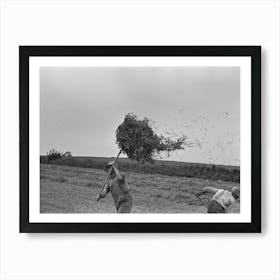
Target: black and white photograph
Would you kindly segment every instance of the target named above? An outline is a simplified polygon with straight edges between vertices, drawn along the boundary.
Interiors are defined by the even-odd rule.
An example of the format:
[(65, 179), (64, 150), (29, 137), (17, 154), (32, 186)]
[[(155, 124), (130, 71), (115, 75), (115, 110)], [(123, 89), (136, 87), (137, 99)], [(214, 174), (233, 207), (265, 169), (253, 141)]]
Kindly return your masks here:
[[(252, 222), (252, 205), (251, 156), (255, 155), (251, 145), (251, 104), (252, 100), (251, 91), (251, 57), (233, 55), (213, 56), (177, 55), (171, 47), (165, 55), (131, 55), (124, 53), (129, 49), (120, 47), (125, 55), (100, 55), (60, 56), (30, 56), (29, 61), (29, 103), (30, 125), (29, 129), (30, 165), (29, 209), (30, 223), (149, 223), (227, 223), (231, 224)], [(184, 50), (188, 55), (188, 46)]]
[(240, 67), (41, 67), (40, 75), (40, 213), (240, 213)]
[(280, 280), (279, 262), (280, 258), (280, 156), (280, 0), (220, 0), (95, 1), (64, 0), (60, 1), (2, 0), (0, 4), (0, 221), (0, 280), (67, 280)]

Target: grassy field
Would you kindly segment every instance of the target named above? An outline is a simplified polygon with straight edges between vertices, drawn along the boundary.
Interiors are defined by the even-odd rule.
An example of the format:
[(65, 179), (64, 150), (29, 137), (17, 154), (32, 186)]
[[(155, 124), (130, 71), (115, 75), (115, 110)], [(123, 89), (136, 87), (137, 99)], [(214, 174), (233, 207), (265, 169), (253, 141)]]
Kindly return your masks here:
[[(110, 194), (105, 198), (97, 203), (96, 198), (107, 174), (102, 169), (87, 168), (50, 164), (41, 164), (40, 181), (40, 209), (41, 213), (115, 213), (112, 199)], [(203, 179), (199, 178), (191, 178), (180, 176), (170, 176), (158, 174), (144, 174), (132, 172), (125, 172), (126, 178), (128, 183), (131, 188), (131, 192), (133, 199), (133, 206), (132, 213), (202, 213), (206, 212), (206, 207), (209, 197), (202, 195), (200, 200), (193, 194), (197, 191), (206, 186), (212, 186), (218, 188), (230, 189), (235, 186), (239, 186), (239, 183), (227, 181)]]
[[(232, 166), (208, 164), (194, 163), (180, 162), (160, 160), (156, 160), (153, 164), (149, 163), (140, 164), (139, 162), (129, 160), (125, 158), (119, 158), (118, 163), (119, 167), (122, 171), (127, 172), (151, 174), (156, 174), (180, 177), (196, 178), (205, 179), (229, 181), (239, 183), (240, 181), (240, 170), (239, 166)], [(76, 167), (92, 168), (97, 169), (103, 169), (104, 167), (112, 158), (98, 157), (76, 157), (60, 159), (50, 162), (48, 162), (46, 156), (41, 156), (40, 159), (41, 163), (52, 163)]]

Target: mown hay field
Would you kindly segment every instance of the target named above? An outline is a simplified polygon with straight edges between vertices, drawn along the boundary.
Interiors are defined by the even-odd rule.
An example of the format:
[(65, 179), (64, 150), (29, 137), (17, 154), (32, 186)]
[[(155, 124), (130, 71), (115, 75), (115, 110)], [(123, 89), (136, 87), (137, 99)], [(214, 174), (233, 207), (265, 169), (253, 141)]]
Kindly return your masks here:
[[(41, 213), (115, 213), (113, 202), (110, 194), (105, 198), (97, 202), (96, 198), (105, 180), (106, 174), (102, 169), (87, 168), (54, 164), (40, 164), (40, 209)], [(218, 188), (230, 189), (235, 186), (239, 186), (239, 183), (228, 181), (204, 179), (200, 178), (192, 178), (180, 176), (170, 176), (158, 174), (147, 174), (132, 172), (125, 172), (126, 178), (128, 183), (131, 188), (131, 194), (133, 198), (133, 206), (132, 213), (205, 213), (207, 204), (211, 197), (203, 196), (199, 200), (194, 194), (205, 186), (210, 186)]]

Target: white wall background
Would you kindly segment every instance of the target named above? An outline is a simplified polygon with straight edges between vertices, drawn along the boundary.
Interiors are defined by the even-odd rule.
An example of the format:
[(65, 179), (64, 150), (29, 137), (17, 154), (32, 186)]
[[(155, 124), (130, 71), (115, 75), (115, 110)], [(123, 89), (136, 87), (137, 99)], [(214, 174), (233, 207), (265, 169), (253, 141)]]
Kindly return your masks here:
[[(2, 0), (0, 4), (1, 44), (1, 111), (1, 138), (0, 249), (0, 279), (209, 279), (280, 279), (279, 256), (280, 250), (279, 185), (279, 103), (280, 1), (236, 1), (124, 1), (8, 1)], [(78, 45), (246, 45), (255, 44), (263, 46), (262, 104), (263, 146), (263, 234), (117, 234), (19, 234), (19, 219), (18, 100), (18, 45), (72, 45)]]

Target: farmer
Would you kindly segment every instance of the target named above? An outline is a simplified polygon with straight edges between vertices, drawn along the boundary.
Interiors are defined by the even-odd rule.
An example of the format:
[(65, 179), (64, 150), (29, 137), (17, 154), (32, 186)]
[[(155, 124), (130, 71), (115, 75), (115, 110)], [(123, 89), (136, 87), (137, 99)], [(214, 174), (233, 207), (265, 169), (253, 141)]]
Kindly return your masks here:
[(115, 207), (118, 213), (129, 213), (131, 212), (132, 204), (132, 198), (129, 191), (129, 187), (123, 174), (121, 174), (117, 167), (117, 164), (113, 161), (107, 164), (105, 168), (105, 172), (106, 170), (108, 173), (111, 168), (110, 177), (110, 178), (102, 193), (100, 194), (100, 198), (104, 198), (110, 191), (114, 201)]
[(236, 202), (232, 204), (227, 208), (226, 213), (240, 213), (240, 202), (236, 201)]
[(230, 191), (225, 190), (223, 189), (219, 189), (212, 187), (204, 187), (202, 191), (198, 193), (198, 197), (199, 196), (203, 194), (208, 193), (214, 194), (208, 205), (208, 213), (232, 213), (236, 211), (227, 211), (228, 209), (233, 208), (237, 208), (232, 206), (235, 205), (239, 205), (240, 201), (240, 187), (235, 187)]

